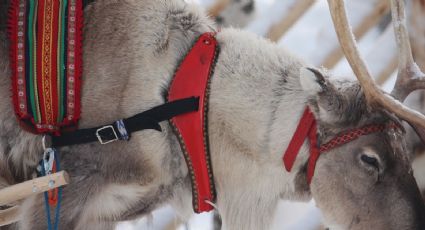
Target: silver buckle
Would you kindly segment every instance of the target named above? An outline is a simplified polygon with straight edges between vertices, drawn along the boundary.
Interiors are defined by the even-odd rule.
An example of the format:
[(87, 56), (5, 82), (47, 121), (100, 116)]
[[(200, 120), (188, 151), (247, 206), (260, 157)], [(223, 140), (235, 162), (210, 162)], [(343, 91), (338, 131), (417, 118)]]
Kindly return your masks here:
[[(106, 144), (119, 140), (119, 139), (116, 132), (115, 131), (114, 127), (111, 125), (107, 125), (109, 126), (105, 126), (96, 130), (96, 136), (98, 139), (101, 145), (102, 143), (102, 145)], [(113, 134), (114, 134), (114, 139), (104, 141), (100, 135), (100, 131), (105, 130), (107, 129), (111, 129)]]

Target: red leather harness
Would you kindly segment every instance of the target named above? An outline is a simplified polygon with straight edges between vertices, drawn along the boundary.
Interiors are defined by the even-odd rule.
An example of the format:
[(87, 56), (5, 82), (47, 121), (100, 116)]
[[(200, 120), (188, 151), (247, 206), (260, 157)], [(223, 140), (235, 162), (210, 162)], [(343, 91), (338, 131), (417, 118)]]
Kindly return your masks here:
[(216, 196), (215, 192), (213, 175), (210, 161), (208, 141), (207, 119), (209, 82), (213, 71), (217, 53), (217, 42), (213, 33), (206, 33), (201, 35), (191, 50), (187, 55), (176, 72), (169, 90), (168, 98), (169, 102), (189, 97), (199, 97), (199, 107), (197, 111), (177, 116), (171, 119), (171, 123), (175, 131), (179, 138), (182, 150), (184, 154), (191, 178), (192, 182), (193, 205), (194, 211), (198, 213), (214, 209), (207, 201), (214, 202)]
[(305, 110), (294, 134), (284, 154), (283, 159), (285, 168), (289, 173), (291, 170), (301, 147), (307, 136), (310, 142), (310, 155), (307, 168), (307, 180), (310, 185), (315, 171), (315, 166), (320, 154), (354, 140), (361, 136), (371, 134), (371, 133), (382, 132), (388, 129), (396, 129), (400, 127), (397, 124), (393, 122), (382, 124), (370, 124), (343, 132), (339, 134), (323, 145), (319, 145), (317, 138), (317, 124), (314, 115), (307, 106)]

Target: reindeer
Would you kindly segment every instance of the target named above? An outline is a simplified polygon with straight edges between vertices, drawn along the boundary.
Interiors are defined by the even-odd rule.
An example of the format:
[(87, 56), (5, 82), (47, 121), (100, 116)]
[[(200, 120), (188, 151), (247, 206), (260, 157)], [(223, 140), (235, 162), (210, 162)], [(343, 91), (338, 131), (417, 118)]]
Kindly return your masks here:
[[(307, 183), (308, 140), (304, 143), (290, 172), (285, 170), (281, 159), (307, 105), (317, 121), (319, 143), (324, 143), (339, 133), (373, 123), (384, 124), (398, 124), (399, 120), (395, 115), (410, 122), (418, 128), (424, 128), (425, 119), (403, 107), (392, 97), (375, 88), (363, 66), (359, 66), (358, 58), (350, 59), (362, 86), (357, 82), (329, 80), (327, 72), (313, 68), (276, 45), (255, 35), (235, 29), (224, 29), (215, 35), (220, 47), (220, 52), (211, 81), (208, 128), (212, 163), (217, 193), (216, 207), (222, 217), (223, 229), (267, 229), (278, 199), (307, 201), (313, 197), (324, 215), (326, 225), (333, 229), (414, 229), (425, 229), (425, 208), (413, 176), (402, 129), (394, 128), (364, 136), (326, 152), (319, 157), (311, 184)], [(166, 93), (177, 66), (197, 38), (204, 32), (216, 31), (212, 21), (207, 18), (201, 10), (180, 0), (95, 0), (85, 10), (84, 61), (81, 128), (98, 126), (141, 112), (166, 101)], [(162, 133), (152, 129), (135, 133), (129, 142), (116, 142), (106, 145), (95, 143), (59, 148), (62, 167), (71, 175), (71, 183), (64, 188), (60, 222), (61, 229), (113, 229), (117, 221), (129, 220), (143, 216), (166, 203), (171, 204), (183, 220), (192, 214), (190, 177), (178, 141), (168, 122), (161, 122)], [(10, 97), (10, 74), (4, 14), (0, 14), (0, 136), (1, 176), (11, 174), (14, 183), (30, 179), (42, 154), (42, 137), (25, 132), (19, 126), (13, 113)], [(41, 196), (35, 196), (22, 201), (21, 220), (8, 229), (46, 229), (45, 215)], [(335, 22), (345, 26), (336, 25), (337, 31), (344, 29), (345, 34), (339, 35), (344, 48), (351, 47), (346, 56), (356, 51), (349, 33), (342, 0), (329, 0), (332, 14), (341, 17)], [(411, 63), (401, 62), (402, 81), (408, 82), (415, 72), (406, 71)], [(394, 14), (398, 19), (404, 9), (401, 1), (392, 0)], [(0, 0), (0, 12), (4, 12), (10, 0)], [(401, 58), (409, 53), (407, 47), (401, 47)], [(423, 78), (413, 78), (422, 88)], [(405, 28), (404, 23), (398, 23), (399, 28)], [(380, 99), (379, 103), (372, 103), (375, 98)], [(398, 35), (406, 32), (397, 30)]]

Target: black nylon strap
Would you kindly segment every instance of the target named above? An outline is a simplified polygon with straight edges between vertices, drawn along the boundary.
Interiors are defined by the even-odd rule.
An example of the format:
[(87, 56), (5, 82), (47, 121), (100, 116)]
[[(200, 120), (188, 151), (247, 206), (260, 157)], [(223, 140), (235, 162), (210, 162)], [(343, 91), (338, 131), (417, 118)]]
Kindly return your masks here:
[(190, 112), (197, 111), (199, 106), (199, 97), (191, 97), (183, 99), (165, 103), (126, 119), (118, 121), (108, 125), (93, 128), (81, 129), (75, 131), (63, 133), (61, 136), (52, 136), (52, 146), (57, 147), (88, 143), (102, 140), (104, 142), (119, 140), (126, 140), (127, 138), (119, 129), (118, 124), (121, 121), (125, 127), (124, 131), (128, 133), (128, 137), (134, 132), (149, 129), (153, 129), (161, 131), (160, 122), (171, 119), (176, 116)]
[(83, 9), (88, 5), (96, 0), (83, 0)]

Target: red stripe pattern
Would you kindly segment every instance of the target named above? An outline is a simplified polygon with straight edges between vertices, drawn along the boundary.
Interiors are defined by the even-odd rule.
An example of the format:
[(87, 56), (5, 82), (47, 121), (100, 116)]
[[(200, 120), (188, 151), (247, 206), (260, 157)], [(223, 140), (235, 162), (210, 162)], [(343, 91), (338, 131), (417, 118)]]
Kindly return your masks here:
[[(44, 1), (39, 1), (38, 10), (38, 31), (40, 31), (37, 35), (40, 45), (37, 46), (37, 72), (41, 78), (37, 83), (40, 91), (39, 95), (41, 114), (41, 124), (37, 124), (37, 129), (42, 129), (46, 128), (52, 131), (58, 111), (57, 102), (53, 99), (58, 97), (58, 93), (56, 89), (57, 83), (57, 79), (53, 76), (57, 71), (57, 47), (54, 42), (57, 41), (57, 32), (53, 29), (58, 27), (58, 21), (53, 19), (58, 17), (59, 5), (52, 0), (46, 0)], [(42, 123), (47, 126), (43, 128)]]
[(83, 19), (83, 14), (82, 10), (78, 10), (83, 8), (81, 0), (69, 0), (70, 6), (68, 10), (68, 34), (67, 51), (68, 49), (67, 58), (67, 81), (68, 89), (66, 93), (67, 97), (67, 114), (65, 120), (65, 124), (71, 124), (78, 120), (80, 115), (80, 93), (82, 69), (82, 35), (81, 37), (83, 24), (82, 17)]
[[(12, 78), (13, 99), (15, 111), (23, 126), (27, 130), (36, 133), (47, 133), (59, 135), (61, 130), (77, 125), (80, 115), (81, 78), (82, 74), (82, 43), (83, 9), (82, 0), (68, 0), (66, 6), (67, 16), (60, 14), (63, 2), (59, 0), (34, 0), (36, 3), (34, 9), (36, 17), (31, 19), (27, 13), (31, 8), (28, 0), (12, 0), (9, 13), (9, 31)], [(29, 52), (29, 44), (33, 44), (36, 63), (30, 63)], [(36, 21), (35, 37), (30, 36), (28, 28), (34, 26), (28, 20)], [(63, 64), (65, 68), (65, 75), (60, 77), (58, 69)], [(59, 39), (59, 35), (66, 31), (65, 40)], [(65, 21), (65, 29), (60, 25), (60, 21)], [(59, 60), (66, 60), (66, 63), (58, 63)], [(65, 53), (61, 51), (60, 47), (65, 47)], [(33, 79), (37, 79), (33, 86), (31, 86)], [(62, 53), (66, 58), (58, 58)], [(65, 112), (62, 119), (61, 108)], [(34, 71), (30, 74), (29, 65)], [(36, 99), (32, 103), (30, 98)]]
[(27, 102), (26, 100), (27, 96), (26, 92), (25, 75), (26, 70), (25, 65), (25, 50), (26, 46), (25, 39), (26, 17), (25, 13), (27, 4), (26, 1), (20, 0), (22, 1), (11, 1), (11, 10), (9, 13), (9, 27), (10, 47), (14, 47), (12, 48), (10, 53), (11, 67), (13, 74), (12, 78), (14, 83), (12, 88), (14, 93), (13, 97), (13, 101), (15, 106), (15, 110), (19, 117), (24, 118), (29, 118), (27, 107)]

